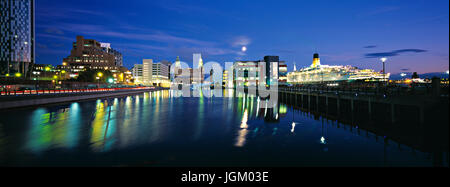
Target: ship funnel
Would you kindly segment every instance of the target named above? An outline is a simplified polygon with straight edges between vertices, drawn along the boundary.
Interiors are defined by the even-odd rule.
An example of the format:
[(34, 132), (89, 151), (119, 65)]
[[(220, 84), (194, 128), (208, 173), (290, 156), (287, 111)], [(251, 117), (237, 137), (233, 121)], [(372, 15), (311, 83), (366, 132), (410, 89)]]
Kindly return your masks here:
[(320, 62), (319, 54), (317, 52), (315, 55), (314, 53), (312, 68), (314, 68), (321, 65)]

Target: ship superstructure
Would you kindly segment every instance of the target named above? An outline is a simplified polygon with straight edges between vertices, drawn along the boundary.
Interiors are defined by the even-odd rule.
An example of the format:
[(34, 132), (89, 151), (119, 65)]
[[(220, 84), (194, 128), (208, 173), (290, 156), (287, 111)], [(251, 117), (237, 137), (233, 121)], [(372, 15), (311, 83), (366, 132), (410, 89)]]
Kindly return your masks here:
[(319, 54), (314, 54), (313, 62), (311, 66), (292, 72), (288, 73), (288, 83), (293, 84), (311, 84), (329, 82), (338, 82), (345, 81), (349, 82), (356, 81), (384, 81), (389, 80), (390, 74), (385, 74), (369, 69), (359, 69), (355, 67), (349, 66), (340, 66), (322, 65), (320, 61)]

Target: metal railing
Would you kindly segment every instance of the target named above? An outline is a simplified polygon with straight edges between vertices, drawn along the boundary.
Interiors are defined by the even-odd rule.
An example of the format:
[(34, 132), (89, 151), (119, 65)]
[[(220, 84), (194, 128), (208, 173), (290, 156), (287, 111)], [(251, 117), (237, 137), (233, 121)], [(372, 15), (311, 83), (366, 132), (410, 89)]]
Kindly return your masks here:
[(133, 88), (108, 88), (88, 89), (55, 89), (35, 90), (31, 90), (15, 91), (17, 90), (9, 91), (1, 91), (0, 94), (2, 96), (9, 96), (28, 95), (33, 95), (54, 94), (61, 94), (78, 93), (82, 93), (103, 92), (108, 92), (119, 91), (134, 90), (151, 89), (155, 89), (155, 87), (137, 87)]
[[(433, 90), (432, 85), (428, 84), (426, 85), (414, 86), (406, 87), (402, 86), (390, 85), (386, 87), (367, 87), (337, 86), (336, 87), (330, 86), (313, 86), (291, 87), (280, 87), (278, 91), (293, 92), (297, 92), (320, 93), (328, 93), (346, 95), (353, 95), (357, 96), (359, 95), (382, 96), (396, 96), (419, 95), (433, 95)], [(439, 93), (440, 96), (448, 96), (448, 85), (441, 85)]]

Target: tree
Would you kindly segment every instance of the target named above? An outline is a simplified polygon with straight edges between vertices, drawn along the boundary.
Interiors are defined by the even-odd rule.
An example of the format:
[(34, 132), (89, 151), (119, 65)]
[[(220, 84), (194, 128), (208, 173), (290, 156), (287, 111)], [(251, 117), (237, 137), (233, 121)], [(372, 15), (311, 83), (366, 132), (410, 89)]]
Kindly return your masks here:
[(418, 73), (416, 72), (414, 72), (412, 76), (412, 79), (418, 79), (419, 77)]
[(107, 70), (99, 70), (89, 69), (87, 70), (79, 73), (77, 80), (77, 81), (82, 82), (95, 82), (99, 81), (97, 79), (99, 73), (103, 74), (102, 75), (100, 78), (99, 82), (103, 83), (106, 82), (107, 82), (108, 78), (114, 77), (111, 71)]

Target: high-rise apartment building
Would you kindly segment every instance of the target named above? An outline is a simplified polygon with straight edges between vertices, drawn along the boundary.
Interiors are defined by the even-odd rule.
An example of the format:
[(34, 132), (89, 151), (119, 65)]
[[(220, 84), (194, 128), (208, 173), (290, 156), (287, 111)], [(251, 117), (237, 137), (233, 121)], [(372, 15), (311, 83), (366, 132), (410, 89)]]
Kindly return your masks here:
[(0, 0), (0, 76), (5, 76), (16, 73), (21, 73), (26, 75), (30, 66), (35, 63), (35, 0)]

